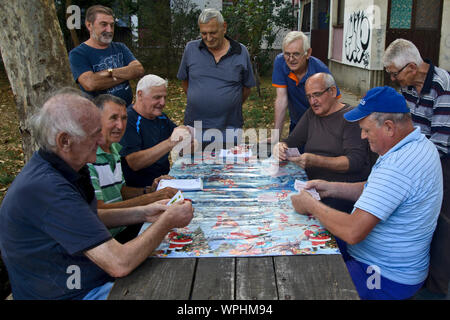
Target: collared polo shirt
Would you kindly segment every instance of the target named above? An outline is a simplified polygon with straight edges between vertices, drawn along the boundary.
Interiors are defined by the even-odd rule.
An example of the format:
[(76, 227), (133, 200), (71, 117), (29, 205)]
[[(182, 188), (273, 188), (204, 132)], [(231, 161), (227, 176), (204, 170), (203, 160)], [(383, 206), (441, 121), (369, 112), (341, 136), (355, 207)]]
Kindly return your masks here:
[(0, 212), (0, 248), (3, 260), (7, 268), (14, 299), (81, 299), (92, 289), (112, 280), (110, 276), (82, 253), (111, 239), (111, 235), (98, 217), (96, 207), (97, 203), (86, 166), (77, 173), (60, 158), (54, 154), (40, 150), (33, 155), (13, 182), (1, 205)]
[(187, 92), (187, 104), (185, 113), (184, 124), (194, 126), (194, 121), (202, 121), (202, 128), (216, 128), (222, 130), (228, 128), (242, 128), (243, 124), (242, 107), (242, 93), (243, 87), (251, 87), (256, 86), (249, 54), (245, 46), (227, 37), (230, 43), (229, 51), (216, 63), (215, 58), (201, 39), (188, 42), (185, 48), (181, 63), (176, 77), (181, 80), (188, 80), (189, 84)]
[[(309, 107), (309, 103), (306, 97), (305, 88), (305, 84), (307, 79), (314, 74), (323, 72), (331, 74), (327, 66), (320, 60), (312, 56), (309, 57), (307, 71), (305, 75), (302, 79), (298, 79), (296, 75), (291, 71), (286, 63), (282, 52), (275, 58), (272, 77), (272, 86), (279, 88), (287, 88), (288, 94), (288, 106), (291, 124), (291, 132), (304, 113)], [(338, 87), (337, 90), (337, 94), (340, 98), (340, 92)]]
[(425, 280), (428, 272), (430, 243), (435, 229), (441, 205), (443, 194), (443, 181), (440, 161), (438, 153), (434, 145), (417, 128), (393, 147), (385, 154), (379, 157), (373, 168), (361, 195), (354, 206), (371, 214), (380, 220), (364, 240), (354, 245), (348, 245), (348, 252), (355, 260), (370, 265), (374, 265), (380, 268), (381, 275), (395, 282), (408, 285), (418, 284)]
[(430, 66), (422, 90), (419, 94), (414, 86), (402, 87), (401, 91), (406, 100), (408, 106), (412, 115), (413, 122), (421, 128), (422, 133), (426, 135), (437, 147), (441, 157), (450, 157), (450, 77), (449, 72), (433, 65), (430, 60), (425, 60)]
[[(110, 147), (111, 153), (107, 153), (99, 146), (96, 153), (96, 162), (88, 165), (92, 184), (95, 190), (96, 199), (99, 200), (104, 201), (105, 204), (119, 202), (123, 200), (121, 192), (122, 188), (125, 184), (125, 180), (123, 176), (121, 164), (121, 158), (119, 152), (122, 148), (120, 144), (116, 143), (112, 143)], [(109, 229), (113, 237), (126, 228), (124, 227), (118, 227)]]

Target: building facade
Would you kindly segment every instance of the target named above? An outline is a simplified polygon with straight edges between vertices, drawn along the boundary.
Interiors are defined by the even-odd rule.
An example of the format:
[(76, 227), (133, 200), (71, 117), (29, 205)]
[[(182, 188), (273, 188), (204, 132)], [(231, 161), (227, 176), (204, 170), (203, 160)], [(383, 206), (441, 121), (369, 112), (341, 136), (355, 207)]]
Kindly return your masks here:
[(386, 47), (394, 40), (398, 38), (404, 38), (412, 41), (419, 49), (423, 57), (430, 59), (434, 64), (450, 71), (450, 23), (450, 0), (302, 0), (297, 5), (299, 9), (299, 18), (298, 29), (309, 35), (314, 55), (326, 63), (341, 87), (349, 89), (357, 94), (362, 95), (371, 88), (382, 85), (392, 85), (387, 75), (384, 71), (382, 58)]

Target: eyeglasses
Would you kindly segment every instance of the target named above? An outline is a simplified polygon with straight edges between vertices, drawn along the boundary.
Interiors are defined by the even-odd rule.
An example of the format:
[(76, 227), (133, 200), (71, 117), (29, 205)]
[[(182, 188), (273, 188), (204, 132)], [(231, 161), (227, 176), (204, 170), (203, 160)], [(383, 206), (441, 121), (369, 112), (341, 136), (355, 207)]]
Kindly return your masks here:
[(321, 97), (324, 93), (330, 89), (332, 87), (329, 87), (324, 90), (320, 92), (315, 92), (311, 94), (307, 95), (306, 94), (306, 98), (308, 99), (309, 102), (312, 98), (317, 98)]
[(410, 62), (406, 64), (406, 65), (396, 72), (390, 72), (386, 70), (387, 73), (392, 77), (397, 78), (397, 77), (410, 63)]
[(285, 59), (287, 60), (291, 58), (298, 59), (304, 56), (307, 52), (306, 51), (302, 53), (298, 52), (290, 53), (286, 53), (288, 52), (283, 53)]

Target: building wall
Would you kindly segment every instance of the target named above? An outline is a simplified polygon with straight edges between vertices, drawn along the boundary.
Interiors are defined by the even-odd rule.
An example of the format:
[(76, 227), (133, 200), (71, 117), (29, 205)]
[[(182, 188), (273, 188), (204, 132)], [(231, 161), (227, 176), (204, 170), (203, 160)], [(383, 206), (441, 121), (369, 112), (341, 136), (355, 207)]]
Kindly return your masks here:
[(444, 0), (443, 7), (442, 25), (441, 30), (441, 41), (440, 45), (439, 66), (447, 70), (450, 70), (450, 24), (447, 22), (450, 21), (450, 0)]
[(222, 0), (192, 0), (192, 2), (196, 4), (199, 8), (201, 10), (205, 9), (206, 8), (214, 8), (220, 10), (222, 10)]
[(344, 23), (343, 28), (334, 26), (337, 22), (337, 0), (332, 0), (331, 11), (330, 37), (329, 64), (329, 69), (333, 74), (339, 86), (346, 88), (360, 95), (364, 95), (371, 87), (383, 85), (383, 65), (382, 60), (385, 46), (387, 7), (388, 3), (387, 0), (345, 0)]

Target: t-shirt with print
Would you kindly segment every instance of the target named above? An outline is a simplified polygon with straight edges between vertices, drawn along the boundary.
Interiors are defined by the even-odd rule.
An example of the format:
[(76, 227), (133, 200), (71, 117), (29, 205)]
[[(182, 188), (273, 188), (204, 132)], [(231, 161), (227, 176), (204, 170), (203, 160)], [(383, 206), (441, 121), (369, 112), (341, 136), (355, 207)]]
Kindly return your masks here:
[[(95, 73), (106, 69), (113, 68), (113, 69), (127, 66), (136, 59), (129, 49), (122, 43), (118, 42), (112, 42), (108, 48), (104, 49), (97, 49), (89, 46), (83, 43), (69, 52), (69, 59), (71, 68), (74, 79), (78, 83), (78, 79), (80, 75), (86, 72), (91, 71)], [(132, 103), (132, 91), (128, 80), (106, 90), (92, 91), (87, 91), (80, 85), (81, 90), (89, 94), (93, 97), (102, 94), (108, 93), (126, 100), (127, 106)]]

